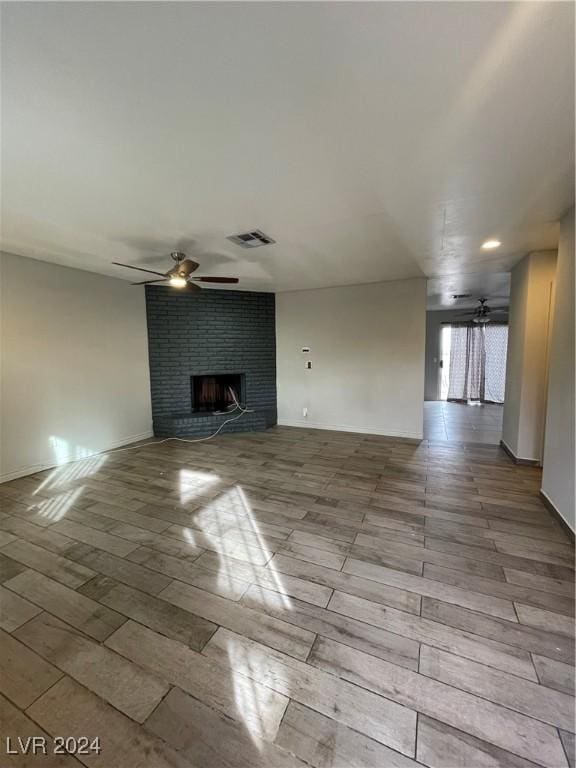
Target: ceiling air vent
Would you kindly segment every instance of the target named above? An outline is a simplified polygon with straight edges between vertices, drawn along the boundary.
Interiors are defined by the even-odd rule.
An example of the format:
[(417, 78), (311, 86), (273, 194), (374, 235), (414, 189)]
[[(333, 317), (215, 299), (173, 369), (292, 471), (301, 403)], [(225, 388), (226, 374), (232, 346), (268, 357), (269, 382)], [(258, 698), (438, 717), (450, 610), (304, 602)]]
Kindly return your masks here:
[(459, 299), (470, 298), (471, 296), (471, 294), (467, 293), (463, 294), (456, 294), (452, 295), (452, 298), (455, 300)]
[(275, 243), (276, 241), (269, 237), (259, 230), (255, 230), (245, 233), (227, 237), (227, 239), (244, 248), (254, 248)]

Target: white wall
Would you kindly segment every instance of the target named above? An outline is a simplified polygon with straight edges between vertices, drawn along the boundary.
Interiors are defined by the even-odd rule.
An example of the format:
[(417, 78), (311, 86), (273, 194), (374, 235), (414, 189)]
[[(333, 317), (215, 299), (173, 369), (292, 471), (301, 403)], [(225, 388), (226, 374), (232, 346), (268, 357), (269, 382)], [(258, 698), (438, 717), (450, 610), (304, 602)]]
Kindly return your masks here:
[(558, 254), (557, 273), (550, 350), (550, 361), (542, 491), (574, 531), (576, 526), (574, 481), (575, 475), (575, 263), (575, 214), (573, 208), (562, 220)]
[(127, 282), (9, 254), (0, 254), (0, 481), (5, 481), (47, 467), (151, 435), (151, 418), (144, 288), (131, 287)]
[(546, 403), (553, 290), (556, 270), (556, 251), (547, 251), (529, 254), (512, 269), (510, 300), (508, 350), (502, 439), (516, 458), (541, 463), (543, 456), (544, 429), (546, 416)]
[[(418, 438), (422, 437), (423, 415), (426, 290), (426, 281), (421, 278), (391, 282), (281, 293), (276, 296), (278, 417), (279, 424)], [(310, 346), (310, 355), (301, 353), (302, 346)], [(306, 360), (312, 360), (312, 370), (305, 370)], [(308, 418), (303, 417), (303, 408), (308, 408)]]

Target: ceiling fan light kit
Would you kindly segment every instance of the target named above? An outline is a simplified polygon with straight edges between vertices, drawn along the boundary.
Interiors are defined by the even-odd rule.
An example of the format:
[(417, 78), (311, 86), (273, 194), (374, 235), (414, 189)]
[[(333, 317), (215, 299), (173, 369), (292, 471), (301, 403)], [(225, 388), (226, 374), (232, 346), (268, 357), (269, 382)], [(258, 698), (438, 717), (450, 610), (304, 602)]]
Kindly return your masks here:
[(239, 279), (232, 277), (210, 276), (204, 276), (192, 277), (192, 273), (196, 271), (200, 265), (196, 262), (186, 257), (186, 254), (180, 251), (175, 251), (170, 254), (172, 259), (176, 262), (176, 266), (164, 273), (132, 265), (115, 262), (112, 263), (115, 265), (148, 273), (157, 276), (156, 279), (132, 283), (132, 285), (143, 285), (166, 282), (172, 287), (184, 292), (193, 292), (201, 289), (198, 283), (238, 284)]

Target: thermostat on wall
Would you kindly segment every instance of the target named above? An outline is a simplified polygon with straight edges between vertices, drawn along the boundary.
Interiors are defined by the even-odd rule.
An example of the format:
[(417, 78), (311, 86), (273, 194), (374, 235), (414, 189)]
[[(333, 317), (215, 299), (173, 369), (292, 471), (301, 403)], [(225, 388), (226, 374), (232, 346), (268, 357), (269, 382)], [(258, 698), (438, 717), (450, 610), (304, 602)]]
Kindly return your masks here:
[(309, 353), (310, 351), (310, 347), (302, 347), (301, 351), (303, 352), (301, 353)]

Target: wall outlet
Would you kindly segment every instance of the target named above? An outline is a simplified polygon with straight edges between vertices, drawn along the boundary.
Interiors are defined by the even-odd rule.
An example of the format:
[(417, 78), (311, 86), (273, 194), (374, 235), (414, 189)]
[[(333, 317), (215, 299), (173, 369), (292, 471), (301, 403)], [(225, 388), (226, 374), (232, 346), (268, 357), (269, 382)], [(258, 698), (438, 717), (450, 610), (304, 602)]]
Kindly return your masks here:
[(302, 411), (303, 413), (303, 417), (307, 417), (308, 415), (308, 409), (307, 407), (303, 407)]

